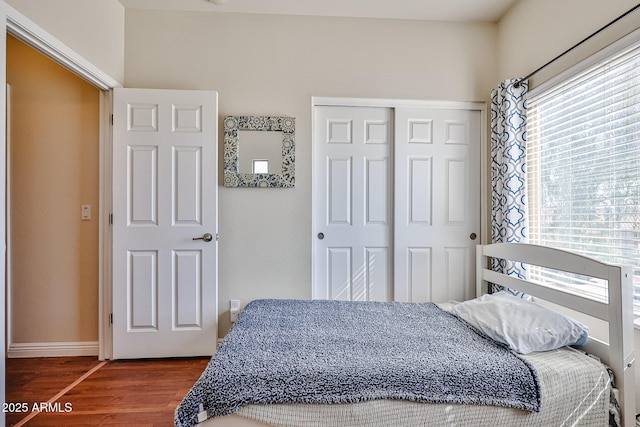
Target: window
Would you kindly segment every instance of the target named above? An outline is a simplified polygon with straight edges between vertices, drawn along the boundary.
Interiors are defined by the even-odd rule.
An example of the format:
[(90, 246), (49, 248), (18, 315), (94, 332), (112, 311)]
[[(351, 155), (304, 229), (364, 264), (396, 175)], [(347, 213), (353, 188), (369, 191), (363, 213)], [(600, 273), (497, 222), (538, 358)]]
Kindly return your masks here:
[[(528, 105), (527, 140), (527, 156), (530, 223), (529, 235), (531, 243), (566, 249), (610, 263), (630, 265), (634, 267), (634, 312), (640, 316), (640, 43), (616, 54), (552, 87), (531, 95)], [(565, 286), (598, 298), (606, 297), (604, 284), (586, 281), (578, 277), (563, 279)], [(552, 272), (535, 270), (530, 273), (534, 279), (544, 280), (556, 275)]]

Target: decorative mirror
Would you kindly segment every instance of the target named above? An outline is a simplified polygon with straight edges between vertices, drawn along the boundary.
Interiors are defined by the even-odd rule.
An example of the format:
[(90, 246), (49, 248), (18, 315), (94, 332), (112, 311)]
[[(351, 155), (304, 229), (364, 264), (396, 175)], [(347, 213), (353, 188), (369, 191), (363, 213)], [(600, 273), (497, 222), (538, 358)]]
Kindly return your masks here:
[(224, 186), (229, 187), (295, 187), (295, 118), (289, 117), (255, 116), (224, 116)]

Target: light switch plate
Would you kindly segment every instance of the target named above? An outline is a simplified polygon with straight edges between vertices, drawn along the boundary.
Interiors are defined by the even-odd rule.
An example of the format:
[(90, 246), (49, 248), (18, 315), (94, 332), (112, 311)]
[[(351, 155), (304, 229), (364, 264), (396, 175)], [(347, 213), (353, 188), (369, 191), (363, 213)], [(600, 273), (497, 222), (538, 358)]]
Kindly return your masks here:
[(81, 208), (81, 218), (84, 222), (85, 221), (91, 220), (91, 206), (89, 205), (82, 205)]

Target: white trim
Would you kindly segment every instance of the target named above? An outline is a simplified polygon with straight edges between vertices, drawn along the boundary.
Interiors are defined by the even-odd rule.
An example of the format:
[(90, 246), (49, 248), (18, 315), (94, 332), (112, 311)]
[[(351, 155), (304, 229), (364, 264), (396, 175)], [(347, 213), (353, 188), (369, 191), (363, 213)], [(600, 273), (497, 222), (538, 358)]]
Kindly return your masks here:
[[(101, 113), (100, 124), (100, 172), (99, 249), (99, 317), (98, 321), (99, 331), (99, 349), (96, 353), (101, 360), (111, 358), (112, 339), (109, 318), (111, 311), (111, 230), (108, 219), (111, 212), (111, 129), (110, 121), (111, 113), (111, 89), (123, 86), (38, 25), (6, 3), (0, 0), (0, 25), (4, 26), (0, 31), (5, 39), (2, 43), (0, 65), (2, 72), (2, 83), (6, 84), (6, 33), (11, 34), (98, 88), (102, 91), (100, 102)], [(4, 120), (6, 110), (3, 105), (0, 109), (0, 151), (4, 156), (6, 145), (6, 124)], [(5, 197), (1, 196), (0, 211), (6, 211)], [(0, 192), (6, 191), (6, 181), (0, 184)], [(7, 168), (5, 158), (0, 168)], [(5, 177), (5, 170), (0, 170), (0, 176)], [(6, 289), (6, 279), (2, 288)], [(4, 396), (3, 388), (0, 396)], [(4, 244), (4, 238), (0, 240)]]
[(12, 300), (12, 290), (10, 285), (12, 280), (11, 257), (10, 247), (11, 235), (11, 217), (7, 201), (11, 200), (11, 194), (10, 190), (11, 186), (11, 169), (9, 160), (11, 157), (11, 108), (11, 87), (8, 83), (4, 84), (6, 89), (5, 98), (6, 129), (5, 133), (6, 155), (5, 169), (6, 167), (5, 181), (6, 185), (5, 190), (5, 261), (6, 262), (5, 269), (6, 301), (5, 305), (6, 315), (5, 321), (6, 323), (6, 344), (13, 342), (11, 331), (12, 331), (11, 323), (12, 315), (10, 300)]
[(99, 255), (99, 264), (98, 268), (99, 279), (98, 283), (99, 291), (98, 312), (99, 320), (98, 324), (99, 350), (98, 356), (100, 360), (110, 359), (112, 355), (112, 326), (110, 321), (112, 310), (112, 228), (110, 222), (110, 216), (113, 211), (112, 206), (112, 128), (111, 124), (113, 91), (101, 91), (100, 100), (100, 116), (99, 177)]
[[(488, 182), (487, 170), (488, 166), (487, 158), (488, 154), (487, 149), (488, 142), (487, 137), (487, 107), (485, 102), (461, 101), (444, 101), (397, 99), (357, 98), (325, 97), (311, 96), (311, 105), (312, 165), (315, 164), (314, 140), (315, 136), (315, 107), (320, 106), (371, 107), (390, 108), (416, 108), (449, 109), (480, 111), (480, 132), (481, 136), (480, 145), (480, 178), (481, 182), (480, 195), (480, 238), (479, 243), (488, 243), (489, 239), (488, 220), (487, 216), (482, 214), (488, 210), (487, 190)], [(313, 295), (315, 287), (315, 237), (312, 230), (312, 276), (311, 290)], [(315, 173), (312, 172), (312, 195), (317, 186)], [(312, 229), (314, 228), (316, 223), (315, 210), (312, 205)]]
[(35, 343), (16, 343), (10, 344), (7, 353), (8, 358), (52, 357), (98, 356), (99, 346), (97, 341), (88, 341), (86, 342), (57, 342)]
[(528, 94), (529, 98), (533, 98), (546, 91), (572, 78), (578, 74), (605, 61), (610, 57), (640, 42), (640, 28), (616, 41), (566, 70), (529, 90)]
[(481, 129), (480, 154), (481, 158), (480, 163), (481, 184), (480, 195), (480, 215), (481, 219), (480, 224), (481, 228), (479, 244), (486, 244), (490, 242), (491, 231), (489, 228), (489, 216), (485, 214), (490, 211), (488, 204), (489, 173), (488, 171), (489, 145), (488, 137), (487, 108), (484, 102), (480, 110), (481, 118)]
[(406, 108), (420, 108), (447, 109), (486, 110), (485, 102), (444, 101), (422, 100), (398, 99), (353, 98), (327, 97), (322, 97), (312, 96), (312, 107), (319, 106), (337, 106), (360, 107)]
[(28, 18), (7, 4), (3, 2), (1, 6), (5, 9), (6, 17), (6, 31), (51, 59), (67, 68), (87, 81), (102, 90), (108, 90), (112, 88), (121, 86), (117, 81), (106, 74), (36, 24)]
[[(6, 295), (7, 286), (6, 277), (6, 159), (6, 65), (6, 20), (4, 16), (4, 11), (1, 7), (5, 2), (0, 3), (0, 96), (4, 102), (0, 103), (0, 219), (0, 223), (4, 223), (5, 225), (0, 231), (0, 277), (2, 277), (2, 284), (0, 288), (0, 382), (0, 402), (6, 402), (5, 378), (6, 366), (5, 358), (1, 356), (6, 355), (6, 308), (7, 304)], [(0, 426), (5, 426), (5, 413), (0, 413)]]

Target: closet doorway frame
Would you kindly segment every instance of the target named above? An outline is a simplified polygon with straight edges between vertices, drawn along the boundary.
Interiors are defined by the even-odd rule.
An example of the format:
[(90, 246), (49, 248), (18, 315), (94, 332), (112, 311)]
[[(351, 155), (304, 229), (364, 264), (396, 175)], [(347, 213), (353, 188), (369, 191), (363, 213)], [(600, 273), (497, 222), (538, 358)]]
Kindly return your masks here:
[[(403, 108), (456, 109), (476, 110), (480, 112), (480, 181), (480, 239), (479, 244), (487, 244), (490, 234), (489, 223), (487, 214), (489, 203), (488, 185), (489, 181), (488, 170), (489, 155), (487, 106), (486, 102), (476, 101), (441, 101), (406, 99), (365, 98), (311, 96), (311, 118), (312, 128), (311, 133), (313, 137), (312, 148), (312, 165), (315, 165), (315, 148), (313, 144), (315, 140), (315, 113), (316, 107), (326, 106), (331, 107), (377, 107), (394, 109)], [(314, 206), (312, 206), (312, 235), (311, 239), (312, 251), (312, 272), (311, 293), (315, 292), (316, 262), (315, 237), (316, 214)], [(317, 186), (315, 172), (312, 172), (312, 205), (315, 201), (314, 196)]]
[[(98, 301), (98, 358), (102, 360), (111, 358), (112, 337), (109, 318), (111, 311), (111, 234), (109, 217), (112, 211), (112, 168), (111, 161), (112, 139), (111, 121), (112, 101), (112, 90), (122, 85), (22, 14), (4, 2), (0, 0), (0, 31), (2, 35), (0, 52), (0, 92), (4, 101), (0, 108), (0, 216), (5, 226), (0, 233), (0, 246), (6, 255), (6, 206), (7, 182), (6, 178), (7, 162), (6, 154), (7, 140), (6, 103), (7, 99), (6, 80), (7, 53), (6, 48), (7, 34), (11, 35), (80, 77), (100, 90), (99, 149), (99, 196), (98, 223), (99, 233), (98, 248), (99, 254)], [(0, 262), (0, 273), (3, 277), (3, 285), (0, 294), (0, 304), (2, 311), (0, 326), (2, 333), (1, 347), (6, 355), (6, 312), (7, 302), (5, 297), (7, 288), (6, 275), (6, 256)], [(5, 381), (4, 357), (0, 365), (3, 374), (2, 385)], [(4, 399), (5, 391), (3, 386), (1, 390), (0, 397)]]

